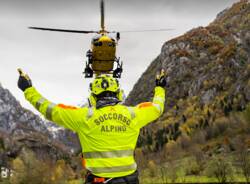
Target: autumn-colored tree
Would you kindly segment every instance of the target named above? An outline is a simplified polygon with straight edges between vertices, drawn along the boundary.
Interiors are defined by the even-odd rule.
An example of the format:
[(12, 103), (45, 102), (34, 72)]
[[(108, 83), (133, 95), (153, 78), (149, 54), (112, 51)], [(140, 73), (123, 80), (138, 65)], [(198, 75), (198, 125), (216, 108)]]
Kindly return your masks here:
[(137, 148), (135, 151), (135, 158), (137, 162), (138, 168), (140, 169), (144, 169), (147, 165), (147, 161), (143, 152), (142, 148)]
[(58, 160), (56, 163), (56, 165), (53, 172), (51, 179), (53, 184), (58, 184), (56, 183), (64, 184), (68, 184), (66, 183), (70, 180), (73, 180), (75, 177), (75, 175), (72, 169), (66, 164), (64, 160)]
[(27, 149), (23, 149), (20, 154), (17, 158), (13, 160), (12, 165), (12, 167), (14, 171), (13, 173), (13, 177), (11, 177), (11, 184), (68, 184), (69, 181), (73, 180), (76, 176), (72, 169), (69, 165), (66, 164), (64, 160), (58, 160), (55, 165), (48, 161), (44, 160), (42, 161), (36, 158), (35, 154), (31, 151)]
[(153, 160), (149, 160), (148, 165), (147, 164), (149, 171), (149, 173), (150, 177), (154, 177), (157, 176), (157, 167), (154, 161)]
[(18, 156), (17, 158), (13, 160), (12, 165), (12, 167), (14, 171), (14, 173), (10, 180), (11, 183), (14, 184), (24, 183), (26, 182), (25, 177), (26, 179), (26, 171), (24, 163)]
[(49, 178), (48, 176), (50, 175), (51, 171), (50, 167), (44, 162), (40, 161), (37, 159), (32, 151), (25, 149), (23, 149), (20, 155), (20, 156), (13, 160), (12, 165), (12, 167), (14, 171), (13, 175), (11, 178), (11, 183), (16, 184), (35, 184), (33, 183), (40, 184), (50, 184)]

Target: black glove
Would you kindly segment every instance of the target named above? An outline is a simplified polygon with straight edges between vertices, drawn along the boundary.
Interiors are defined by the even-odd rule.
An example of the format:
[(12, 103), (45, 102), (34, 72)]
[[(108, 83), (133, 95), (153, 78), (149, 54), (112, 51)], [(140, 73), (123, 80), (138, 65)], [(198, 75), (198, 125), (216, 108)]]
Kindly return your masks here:
[(32, 83), (28, 75), (23, 73), (21, 69), (18, 69), (18, 71), (20, 75), (19, 74), (18, 84), (18, 88), (22, 90), (23, 91), (25, 91), (27, 88), (32, 87)]
[(165, 87), (167, 83), (166, 81), (165, 74), (164, 68), (163, 70), (162, 68), (160, 73), (156, 75), (156, 86), (158, 86)]

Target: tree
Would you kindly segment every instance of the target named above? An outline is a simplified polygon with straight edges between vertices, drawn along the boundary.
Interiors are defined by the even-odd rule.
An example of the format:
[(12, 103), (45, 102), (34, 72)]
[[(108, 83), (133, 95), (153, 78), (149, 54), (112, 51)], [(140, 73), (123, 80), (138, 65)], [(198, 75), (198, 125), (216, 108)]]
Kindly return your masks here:
[(147, 161), (143, 152), (142, 148), (137, 148), (135, 151), (135, 158), (137, 162), (138, 166), (138, 168), (142, 170), (146, 167), (147, 163)]
[(217, 157), (211, 160), (209, 164), (208, 165), (207, 172), (208, 176), (213, 177), (215, 177), (218, 181), (220, 183), (224, 183), (228, 182), (231, 178), (232, 181), (233, 175), (233, 167), (231, 163), (224, 158), (226, 157), (220, 156), (222, 157)]
[(51, 183), (50, 179), (50, 175), (52, 171), (53, 168), (48, 165), (48, 163), (44, 162), (41, 161), (37, 159), (32, 151), (25, 149), (23, 149), (21, 153), (17, 158), (13, 160), (12, 165), (13, 171), (14, 169), (13, 175), (11, 178), (11, 183), (14, 184), (35, 184), (33, 183), (40, 184), (49, 184)]
[(12, 167), (14, 171), (14, 173), (10, 180), (12, 184), (14, 184), (25, 183), (26, 181), (26, 174), (24, 162), (18, 157), (17, 158), (13, 160), (12, 165)]
[(54, 169), (53, 174), (51, 178), (52, 179), (52, 183), (55, 184), (59, 183), (61, 184), (65, 184), (68, 183), (66, 182), (75, 178), (75, 175), (72, 169), (66, 164), (64, 160), (58, 160), (56, 163), (56, 165)]
[(238, 147), (237, 148), (237, 160), (239, 163), (239, 165), (245, 178), (246, 182), (249, 183), (250, 181), (250, 153), (249, 151), (245, 140), (247, 139), (244, 136), (240, 138), (237, 142)]
[(249, 151), (245, 150), (242, 150), (239, 154), (240, 168), (241, 166), (242, 171), (247, 183), (249, 183), (250, 181), (250, 155)]
[(157, 176), (157, 168), (155, 162), (153, 160), (149, 160), (148, 165), (149, 173), (150, 177), (153, 177)]
[(70, 181), (76, 178), (76, 175), (70, 166), (63, 160), (59, 160), (54, 164), (48, 160), (41, 160), (37, 159), (34, 153), (30, 150), (23, 148), (20, 155), (15, 159), (13, 160), (12, 165), (13, 171), (14, 169), (13, 175), (11, 178), (11, 184), (66, 184)]

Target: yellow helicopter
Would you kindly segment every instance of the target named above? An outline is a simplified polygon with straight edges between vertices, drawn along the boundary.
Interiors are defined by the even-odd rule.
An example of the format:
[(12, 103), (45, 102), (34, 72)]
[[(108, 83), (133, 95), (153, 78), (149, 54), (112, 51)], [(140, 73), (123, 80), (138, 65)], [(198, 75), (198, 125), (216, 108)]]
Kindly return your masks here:
[[(86, 66), (84, 71), (83, 73), (85, 74), (85, 78), (89, 78), (93, 77), (93, 74), (113, 74), (113, 77), (118, 78), (120, 78), (123, 70), (122, 65), (122, 63), (119, 58), (116, 57), (116, 47), (120, 38), (120, 32), (112, 31), (108, 31), (105, 29), (104, 20), (104, 0), (100, 0), (101, 22), (101, 30), (97, 31), (72, 30), (68, 29), (56, 29), (52, 28), (34, 27), (29, 27), (30, 29), (34, 29), (48, 31), (66, 32), (71, 33), (81, 33), (85, 34), (94, 33), (97, 35), (92, 38), (91, 47), (91, 49), (87, 51), (86, 55), (88, 59), (86, 62)], [(173, 29), (159, 29), (158, 30), (154, 30), (132, 31), (123, 31), (126, 32), (133, 32), (156, 31), (168, 31)], [(115, 39), (108, 35), (110, 33), (116, 33), (116, 39)], [(116, 62), (116, 67), (114, 70), (114, 66)]]

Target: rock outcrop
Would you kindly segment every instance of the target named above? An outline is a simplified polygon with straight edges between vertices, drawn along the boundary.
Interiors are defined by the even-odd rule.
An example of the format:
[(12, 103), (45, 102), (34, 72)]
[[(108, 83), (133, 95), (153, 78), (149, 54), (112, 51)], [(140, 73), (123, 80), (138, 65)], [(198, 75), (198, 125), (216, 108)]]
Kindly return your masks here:
[(160, 54), (150, 65), (137, 82), (126, 100), (126, 105), (135, 105), (141, 102), (150, 100), (153, 95), (153, 89), (155, 85), (155, 75), (158, 70), (163, 67), (167, 72), (167, 95), (164, 114), (158, 121), (162, 122), (161, 124), (149, 125), (154, 127), (153, 131), (151, 126), (143, 131), (139, 144), (146, 144), (146, 136), (152, 134), (155, 140), (160, 133), (162, 145), (171, 139), (175, 139), (183, 132), (189, 132), (196, 127), (206, 126), (214, 121), (218, 117), (225, 116), (232, 111), (242, 111), (250, 101), (250, 7), (250, 3), (246, 0), (242, 0), (231, 7), (225, 10), (217, 16), (216, 20), (206, 27), (199, 27), (192, 30), (181, 36), (167, 42), (163, 46)]
[(0, 84), (0, 155), (2, 162), (7, 162), (9, 158), (14, 158), (20, 153), (22, 149), (26, 148), (30, 149), (35, 152), (37, 157), (42, 159), (47, 157), (51, 159), (56, 161), (58, 159), (68, 157), (74, 152), (80, 150), (78, 139), (74, 133), (68, 130), (60, 128), (53, 124), (42, 119), (38, 116), (28, 110), (23, 108), (20, 104), (9, 91), (10, 90), (4, 89)]

